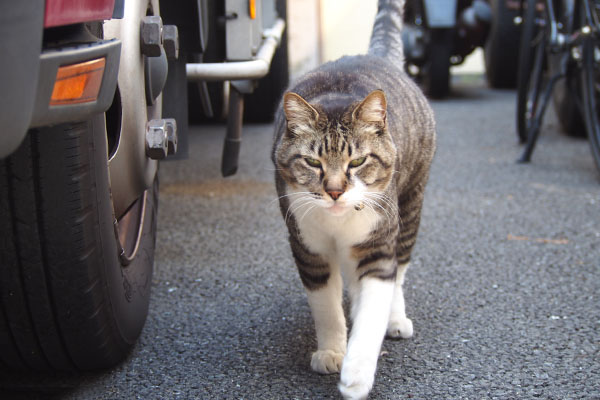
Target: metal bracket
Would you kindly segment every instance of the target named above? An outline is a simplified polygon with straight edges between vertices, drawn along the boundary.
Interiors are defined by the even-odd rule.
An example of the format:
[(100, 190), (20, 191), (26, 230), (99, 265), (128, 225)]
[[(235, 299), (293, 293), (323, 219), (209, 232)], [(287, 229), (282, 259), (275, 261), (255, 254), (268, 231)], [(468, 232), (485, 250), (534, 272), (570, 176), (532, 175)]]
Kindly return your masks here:
[(243, 109), (244, 101), (243, 94), (239, 92), (233, 85), (230, 89), (229, 102), (229, 114), (227, 122), (227, 130), (223, 149), (221, 171), (224, 177), (234, 175), (237, 171), (239, 154), (241, 143), (243, 116)]
[(188, 63), (186, 67), (187, 80), (191, 81), (215, 81), (259, 79), (265, 76), (269, 71), (271, 62), (276, 49), (279, 44), (285, 28), (285, 23), (282, 19), (278, 19), (270, 29), (264, 31), (263, 36), (263, 40), (254, 60), (238, 62), (214, 63)]

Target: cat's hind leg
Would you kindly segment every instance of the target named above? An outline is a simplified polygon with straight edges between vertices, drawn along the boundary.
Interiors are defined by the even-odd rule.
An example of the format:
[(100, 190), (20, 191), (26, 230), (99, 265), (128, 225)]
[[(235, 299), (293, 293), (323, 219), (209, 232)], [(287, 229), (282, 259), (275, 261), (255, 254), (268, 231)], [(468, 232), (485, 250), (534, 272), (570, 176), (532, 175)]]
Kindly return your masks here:
[[(410, 338), (413, 334), (413, 325), (411, 320), (406, 316), (403, 286), (405, 275), (410, 263), (411, 253), (416, 241), (420, 223), (422, 206), (424, 197), (423, 190), (423, 186), (417, 185), (414, 190), (404, 194), (398, 199), (399, 225), (399, 233), (397, 237), (396, 250), (396, 258), (398, 262), (393, 301), (387, 331), (387, 335), (392, 338)], [(428, 174), (426, 169), (421, 175), (420, 181), (424, 178), (422, 174)]]
[(403, 289), (404, 277), (410, 263), (406, 263), (398, 266), (395, 284), (394, 293), (387, 330), (387, 335), (392, 338), (402, 338), (406, 339), (412, 337), (413, 333), (413, 325), (411, 320), (406, 315)]
[(340, 371), (342, 363), (346, 350), (347, 340), (346, 325), (342, 303), (342, 289), (343, 283), (339, 271), (331, 271), (333, 272), (330, 276), (326, 285), (317, 289), (307, 289), (308, 300), (315, 324), (318, 346), (317, 351), (313, 353), (311, 361), (311, 368), (319, 373), (326, 374), (336, 373)]

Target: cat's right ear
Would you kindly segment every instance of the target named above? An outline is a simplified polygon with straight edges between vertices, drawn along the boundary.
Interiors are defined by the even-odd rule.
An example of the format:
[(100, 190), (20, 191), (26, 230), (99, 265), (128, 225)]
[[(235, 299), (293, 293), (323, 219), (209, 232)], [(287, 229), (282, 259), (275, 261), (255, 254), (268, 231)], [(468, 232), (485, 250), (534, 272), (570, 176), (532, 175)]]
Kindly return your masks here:
[(291, 92), (286, 92), (283, 98), (283, 108), (287, 121), (288, 131), (294, 135), (300, 135), (304, 133), (314, 133), (319, 116), (319, 112), (307, 102), (298, 94)]

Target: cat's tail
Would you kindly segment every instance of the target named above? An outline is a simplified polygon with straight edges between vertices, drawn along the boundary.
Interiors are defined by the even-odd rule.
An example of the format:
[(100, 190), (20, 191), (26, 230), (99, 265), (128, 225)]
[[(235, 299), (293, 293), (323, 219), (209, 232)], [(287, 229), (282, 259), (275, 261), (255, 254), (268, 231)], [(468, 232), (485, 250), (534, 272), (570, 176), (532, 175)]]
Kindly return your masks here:
[(377, 56), (387, 59), (401, 69), (404, 65), (404, 59), (403, 46), (401, 32), (403, 24), (404, 4), (406, 0), (378, 0), (378, 11), (376, 16), (370, 41), (368, 53)]

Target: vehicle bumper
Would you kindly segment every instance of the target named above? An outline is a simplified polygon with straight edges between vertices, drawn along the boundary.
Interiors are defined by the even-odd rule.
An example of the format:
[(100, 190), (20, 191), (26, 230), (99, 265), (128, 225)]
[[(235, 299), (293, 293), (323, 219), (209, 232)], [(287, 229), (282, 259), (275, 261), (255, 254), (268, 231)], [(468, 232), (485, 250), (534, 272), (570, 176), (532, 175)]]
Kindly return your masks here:
[(39, 56), (42, 45), (42, 36), (44, 13), (44, 0), (30, 1), (7, 1), (0, 3), (0, 125), (2, 129), (0, 136), (0, 158), (4, 157), (16, 149), (26, 134), (33, 112), (33, 99), (35, 95), (39, 66)]
[[(110, 40), (45, 50), (41, 53), (36, 49), (37, 55), (26, 54), (27, 62), (19, 61), (26, 56), (21, 55), (13, 61), (2, 62), (0, 78), (3, 88), (8, 88), (0, 93), (0, 121), (3, 131), (0, 135), (0, 158), (4, 158), (16, 150), (30, 128), (68, 122), (85, 120), (92, 115), (106, 111), (111, 105), (116, 88), (121, 44), (119, 40)], [(100, 58), (106, 59), (99, 91), (95, 100), (74, 104), (52, 106), (50, 102), (59, 67)], [(14, 54), (22, 54), (24, 47), (14, 49)], [(29, 44), (21, 46), (32, 46)]]
[[(121, 44), (120, 40), (108, 40), (99, 42), (54, 50), (49, 50), (42, 53), (39, 59), (40, 66), (38, 82), (34, 105), (34, 112), (31, 120), (30, 127), (37, 127), (72, 121), (86, 120), (89, 116), (106, 111), (111, 105), (116, 88)], [(97, 98), (93, 101), (75, 104), (52, 106), (50, 100), (59, 67), (101, 58), (105, 58), (105, 67)]]

